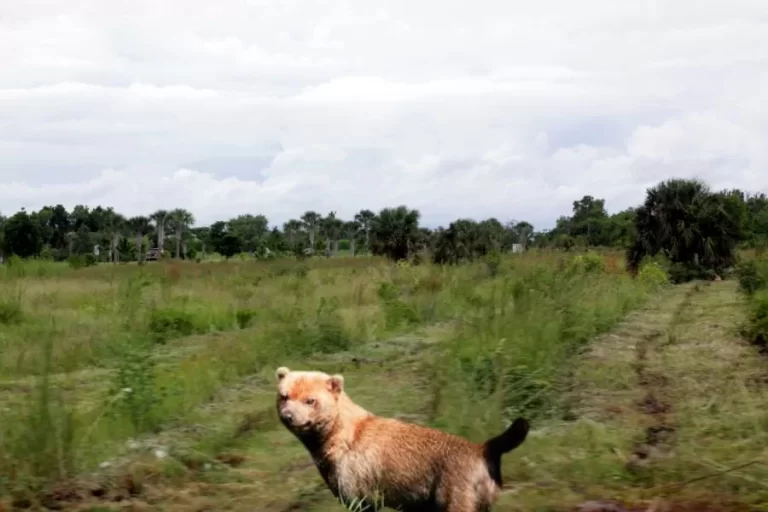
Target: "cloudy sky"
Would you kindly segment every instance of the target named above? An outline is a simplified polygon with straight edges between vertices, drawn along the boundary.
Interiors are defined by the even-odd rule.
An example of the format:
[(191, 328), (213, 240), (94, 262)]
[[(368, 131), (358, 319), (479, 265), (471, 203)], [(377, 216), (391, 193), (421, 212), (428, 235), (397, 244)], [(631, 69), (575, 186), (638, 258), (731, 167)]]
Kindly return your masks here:
[(666, 177), (701, 177), (715, 186), (768, 191), (768, 3), (764, 0), (536, 0), (386, 0), (75, 0), (0, 0), (0, 212), (51, 204), (111, 205), (128, 216), (176, 206), (192, 210), (201, 225), (243, 213), (264, 213), (276, 224), (310, 209), (349, 217), (358, 209), (404, 204), (420, 209), (425, 225), (444, 224), (457, 217), (525, 219), (544, 229), (585, 193), (605, 198), (611, 212), (641, 202), (646, 187)]

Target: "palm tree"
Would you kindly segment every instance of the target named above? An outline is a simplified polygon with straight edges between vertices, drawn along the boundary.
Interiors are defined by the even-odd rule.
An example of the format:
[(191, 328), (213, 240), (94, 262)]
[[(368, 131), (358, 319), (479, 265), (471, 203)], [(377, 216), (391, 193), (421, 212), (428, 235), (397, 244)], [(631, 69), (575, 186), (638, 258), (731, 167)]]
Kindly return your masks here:
[(168, 221), (174, 233), (174, 237), (176, 241), (176, 252), (175, 257), (178, 259), (181, 255), (181, 251), (182, 235), (195, 221), (193, 214), (186, 210), (178, 208), (171, 211), (168, 215)]
[(110, 253), (112, 262), (117, 263), (120, 261), (120, 256), (118, 246), (121, 239), (126, 228), (126, 220), (124, 216), (115, 212), (113, 208), (109, 206), (103, 213), (105, 226), (109, 233), (110, 239)]
[(165, 237), (165, 228), (167, 223), (168, 215), (168, 210), (157, 210), (157, 211), (150, 215), (150, 220), (154, 222), (157, 232), (157, 247), (162, 255), (164, 245)]
[(321, 215), (313, 211), (307, 211), (302, 215), (301, 220), (307, 233), (308, 233), (310, 245), (310, 253), (314, 255), (315, 245), (315, 238), (322, 218)]
[(75, 245), (78, 240), (78, 236), (77, 232), (73, 231), (69, 231), (65, 236), (67, 244), (68, 250), (68, 256), (73, 256), (74, 252)]
[(365, 247), (367, 251), (371, 251), (370, 242), (370, 235), (373, 222), (376, 216), (371, 210), (364, 209), (357, 213), (354, 217), (354, 221), (358, 222), (360, 226), (360, 229), (364, 232), (365, 236)]
[(350, 245), (350, 250), (353, 257), (356, 253), (356, 243), (358, 234), (361, 228), (360, 223), (355, 220), (351, 221), (343, 223), (343, 232), (349, 241)]
[(320, 224), (326, 243), (326, 253), (336, 255), (338, 254), (338, 244), (343, 223), (344, 222), (336, 217), (336, 211), (331, 211), (326, 217), (322, 219)]
[(151, 223), (149, 218), (145, 216), (136, 216), (128, 219), (128, 226), (136, 238), (136, 245), (137, 263), (142, 264), (145, 259), (145, 251), (142, 251), (142, 244), (143, 236), (149, 232), (151, 228)]
[(645, 203), (637, 209), (635, 219), (636, 239), (628, 254), (628, 263), (631, 270), (637, 270), (644, 256), (662, 253), (673, 263), (691, 270), (682, 278), (695, 277), (703, 270), (719, 272), (734, 263), (736, 244), (743, 238), (746, 209), (743, 201), (730, 192), (713, 193), (706, 184), (698, 180), (671, 179), (647, 190)]
[(420, 237), (419, 226), (420, 214), (418, 210), (412, 210), (403, 205), (396, 208), (384, 208), (375, 218), (371, 224), (372, 243), (371, 247), (373, 254), (386, 256), (394, 260), (407, 259)]
[(302, 222), (298, 220), (292, 219), (283, 224), (283, 231), (288, 240), (289, 245), (292, 249), (296, 242), (296, 236), (301, 232), (302, 226)]

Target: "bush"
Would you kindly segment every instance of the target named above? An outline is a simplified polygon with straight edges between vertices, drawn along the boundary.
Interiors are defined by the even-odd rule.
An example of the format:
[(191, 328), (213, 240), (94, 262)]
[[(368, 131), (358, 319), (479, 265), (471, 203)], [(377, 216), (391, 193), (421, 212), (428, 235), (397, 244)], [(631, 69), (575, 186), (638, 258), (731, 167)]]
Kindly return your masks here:
[(398, 288), (393, 282), (382, 282), (377, 290), (377, 294), (381, 302), (382, 308), (385, 315), (386, 326), (390, 329), (395, 329), (405, 325), (418, 324), (420, 319), (418, 312), (415, 307), (406, 303), (399, 298)]
[(149, 349), (145, 347), (132, 347), (123, 352), (110, 389), (110, 412), (115, 415), (127, 418), (136, 433), (140, 433), (156, 429), (160, 422), (160, 417), (157, 413), (157, 407), (162, 401), (162, 390), (156, 385), (156, 377), (155, 362)]
[(749, 305), (748, 318), (747, 337), (754, 343), (763, 348), (768, 348), (768, 291), (764, 290), (760, 290), (753, 295)]
[(317, 333), (315, 343), (317, 351), (321, 353), (332, 353), (347, 350), (351, 347), (351, 339), (344, 329), (343, 320), (339, 312), (340, 304), (338, 298), (334, 297), (330, 299), (321, 298), (316, 314), (317, 322)]
[(190, 312), (183, 310), (174, 308), (152, 309), (149, 320), (148, 328), (153, 340), (157, 343), (163, 344), (169, 339), (179, 337), (187, 336), (196, 332), (195, 319), (194, 315)]
[(669, 283), (669, 276), (665, 269), (658, 263), (651, 261), (641, 265), (637, 278), (645, 285), (653, 289), (659, 288)]
[(759, 263), (753, 260), (740, 263), (736, 268), (736, 274), (741, 290), (748, 295), (753, 295), (756, 291), (768, 287), (768, 265), (763, 262)]
[(584, 254), (575, 256), (571, 261), (569, 267), (571, 272), (580, 273), (601, 273), (605, 271), (605, 261), (602, 255), (591, 251)]
[(78, 269), (96, 265), (97, 261), (95, 256), (89, 253), (84, 255), (82, 254), (76, 254), (70, 255), (67, 261), (70, 267), (74, 269)]
[(21, 323), (23, 316), (20, 300), (13, 298), (0, 298), (0, 325), (9, 325)]
[(235, 317), (237, 324), (240, 329), (243, 329), (251, 326), (255, 317), (257, 316), (258, 312), (251, 309), (244, 309), (238, 309), (235, 313)]

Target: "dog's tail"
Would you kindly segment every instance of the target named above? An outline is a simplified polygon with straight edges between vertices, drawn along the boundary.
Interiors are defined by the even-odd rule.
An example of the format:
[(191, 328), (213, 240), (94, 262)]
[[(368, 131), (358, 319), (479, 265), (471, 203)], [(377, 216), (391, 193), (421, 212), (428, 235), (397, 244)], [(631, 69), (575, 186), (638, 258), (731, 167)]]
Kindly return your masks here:
[(501, 463), (501, 459), (504, 454), (513, 450), (523, 443), (527, 436), (529, 429), (529, 422), (523, 418), (517, 418), (503, 433), (486, 441), (482, 446), (485, 460), (491, 476), (498, 486), (502, 487)]

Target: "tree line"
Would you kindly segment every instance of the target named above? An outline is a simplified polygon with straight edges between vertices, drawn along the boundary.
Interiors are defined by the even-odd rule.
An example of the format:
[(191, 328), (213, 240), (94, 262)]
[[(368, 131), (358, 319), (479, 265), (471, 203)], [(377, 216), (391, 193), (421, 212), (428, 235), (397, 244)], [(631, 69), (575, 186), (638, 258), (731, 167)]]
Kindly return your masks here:
[(403, 206), (385, 208), (378, 212), (364, 209), (345, 221), (332, 211), (324, 215), (312, 210), (279, 226), (270, 225), (266, 215), (248, 214), (196, 228), (194, 215), (185, 209), (159, 210), (150, 215), (126, 217), (110, 207), (77, 205), (70, 212), (62, 205), (48, 206), (29, 212), (23, 209), (7, 218), (0, 216), (0, 249), (5, 256), (46, 258), (61, 261), (76, 257), (87, 257), (93, 261), (144, 261), (150, 248), (157, 248), (163, 257), (196, 259), (213, 252), (228, 258), (243, 252), (262, 259), (291, 254), (301, 257), (316, 255), (334, 256), (340, 253), (385, 255), (393, 259), (425, 256), (437, 263), (459, 263), (497, 252), (505, 252), (533, 246), (565, 249), (604, 246), (628, 249), (631, 261), (662, 251), (692, 251), (700, 261), (713, 261), (715, 254), (731, 251), (736, 245), (765, 246), (768, 242), (768, 196), (735, 190), (712, 192), (705, 183), (695, 180), (668, 180), (648, 190), (646, 200), (642, 205), (612, 214), (607, 213), (604, 200), (588, 195), (574, 202), (571, 214), (561, 216), (553, 229), (538, 231), (527, 221), (502, 221), (492, 218), (479, 221), (463, 218), (432, 230), (420, 225), (420, 211)]

